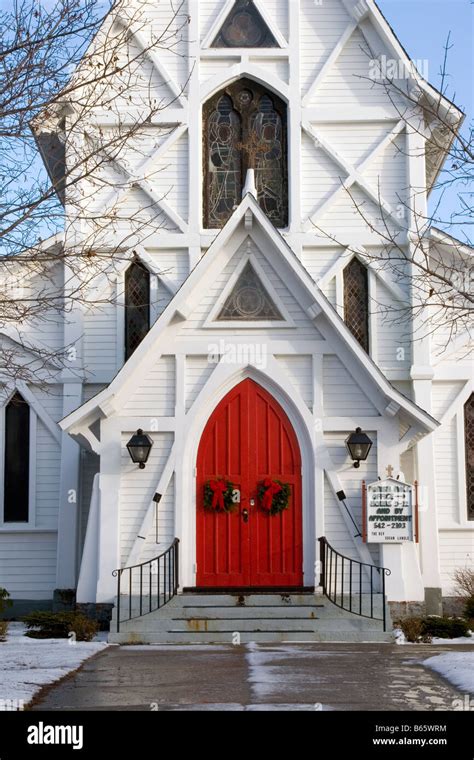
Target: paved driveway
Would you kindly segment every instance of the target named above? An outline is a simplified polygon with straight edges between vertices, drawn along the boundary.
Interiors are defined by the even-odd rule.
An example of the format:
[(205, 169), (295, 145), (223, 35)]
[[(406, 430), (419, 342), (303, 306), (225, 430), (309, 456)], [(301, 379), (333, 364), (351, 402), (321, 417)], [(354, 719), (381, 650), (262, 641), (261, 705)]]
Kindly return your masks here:
[[(238, 710), (286, 709), (301, 710), (419, 710), (424, 711), (453, 710), (453, 701), (462, 697), (456, 689), (419, 663), (426, 658), (452, 649), (442, 646), (351, 645), (347, 644), (250, 645), (236, 647), (225, 645), (137, 647), (111, 647), (87, 662), (80, 671), (45, 692), (33, 709), (52, 710), (211, 710), (215, 709)], [(457, 646), (454, 651), (462, 651), (465, 647)]]

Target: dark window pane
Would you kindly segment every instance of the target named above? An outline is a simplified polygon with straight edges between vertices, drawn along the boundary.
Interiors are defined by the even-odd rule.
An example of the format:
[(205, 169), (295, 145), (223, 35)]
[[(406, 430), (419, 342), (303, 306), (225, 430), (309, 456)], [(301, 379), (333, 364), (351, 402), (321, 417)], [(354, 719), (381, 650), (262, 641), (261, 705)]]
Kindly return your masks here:
[(125, 277), (125, 357), (127, 361), (148, 333), (150, 328), (150, 276), (148, 270), (139, 262), (133, 262), (127, 271)]
[(242, 138), (240, 117), (233, 107), (231, 98), (223, 95), (218, 101), (216, 109), (209, 115), (207, 123), (208, 137), (208, 147), (208, 226), (218, 228), (224, 225), (240, 202), (242, 190), (242, 171), (241, 152), (239, 146)]
[(277, 227), (284, 227), (287, 222), (287, 216), (286, 189), (284, 179), (286, 173), (284, 143), (284, 136), (281, 117), (275, 109), (271, 98), (267, 95), (263, 95), (259, 100), (258, 109), (251, 117), (249, 146), (253, 153), (251, 164), (255, 167), (256, 184), (259, 203), (262, 209)]
[(255, 169), (258, 203), (276, 227), (285, 227), (288, 222), (288, 199), (286, 105), (275, 95), (271, 94), (262, 86), (248, 79), (242, 79), (227, 87), (208, 102), (204, 108), (204, 226), (208, 228), (220, 228), (224, 226), (241, 200), (242, 189), (248, 169)]
[(278, 44), (261, 15), (255, 6), (252, 0), (237, 0), (232, 10), (225, 21), (212, 46), (216, 48), (223, 47), (278, 47)]
[(4, 522), (27, 522), (29, 517), (29, 482), (30, 410), (28, 405), (19, 393), (15, 393), (6, 407), (5, 414), (5, 471), (4, 494)]
[(238, 280), (219, 315), (218, 320), (223, 321), (231, 320), (240, 321), (250, 321), (283, 320), (282, 316), (270, 297), (254, 270), (251, 264), (247, 263)]
[(344, 315), (346, 324), (351, 332), (365, 350), (369, 352), (369, 317), (368, 294), (368, 276), (366, 267), (356, 258), (353, 258), (349, 265), (344, 269)]
[(467, 498), (467, 511), (469, 520), (474, 520), (474, 394), (471, 395), (465, 406), (464, 411), (465, 433), (466, 476)]

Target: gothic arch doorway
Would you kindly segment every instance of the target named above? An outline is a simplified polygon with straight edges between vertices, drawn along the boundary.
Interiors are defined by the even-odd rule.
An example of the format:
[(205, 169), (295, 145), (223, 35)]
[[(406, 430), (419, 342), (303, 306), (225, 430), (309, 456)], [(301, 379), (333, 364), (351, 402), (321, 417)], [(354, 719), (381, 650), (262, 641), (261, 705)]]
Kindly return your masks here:
[[(294, 430), (285, 412), (271, 394), (251, 379), (246, 379), (224, 397), (212, 414), (202, 434), (197, 457), (197, 587), (225, 588), (302, 587), (303, 579), (302, 495), (300, 447)], [(276, 515), (267, 514), (258, 496), (259, 484), (268, 479), (288, 484), (290, 492), (288, 509)], [(240, 494), (240, 501), (229, 512), (206, 507), (204, 501), (206, 486), (212, 481), (230, 482)]]

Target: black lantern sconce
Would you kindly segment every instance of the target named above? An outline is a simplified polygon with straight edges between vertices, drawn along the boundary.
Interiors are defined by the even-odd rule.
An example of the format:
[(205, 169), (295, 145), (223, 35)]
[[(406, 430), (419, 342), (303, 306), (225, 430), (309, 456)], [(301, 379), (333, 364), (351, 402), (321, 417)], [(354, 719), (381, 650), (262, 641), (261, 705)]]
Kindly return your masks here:
[(152, 439), (140, 429), (134, 434), (128, 443), (127, 448), (132, 461), (134, 464), (138, 464), (140, 469), (145, 469), (153, 443)]
[(346, 440), (346, 446), (352, 459), (354, 462), (354, 467), (359, 469), (361, 461), (366, 461), (372, 447), (373, 443), (366, 433), (365, 434), (359, 426), (355, 432), (351, 433)]

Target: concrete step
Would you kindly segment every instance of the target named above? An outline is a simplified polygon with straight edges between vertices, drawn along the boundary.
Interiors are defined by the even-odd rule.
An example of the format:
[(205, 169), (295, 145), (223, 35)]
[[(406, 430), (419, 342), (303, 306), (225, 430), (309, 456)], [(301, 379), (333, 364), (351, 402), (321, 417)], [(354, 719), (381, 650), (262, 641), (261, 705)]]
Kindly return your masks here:
[(325, 643), (389, 643), (393, 641), (393, 634), (380, 631), (354, 631), (303, 632), (297, 631), (239, 632), (239, 636), (237, 641), (234, 633), (225, 632), (204, 632), (200, 631), (192, 632), (132, 632), (110, 633), (109, 638), (110, 643), (126, 645), (136, 645), (143, 644), (147, 645), (174, 644), (188, 645), (197, 644), (223, 644), (232, 645), (252, 643), (312, 643), (316, 642)]
[(229, 633), (245, 631), (304, 631), (309, 632), (326, 631), (340, 631), (381, 630), (382, 626), (380, 621), (370, 620), (359, 618), (350, 619), (330, 620), (292, 619), (285, 618), (261, 618), (257, 619), (208, 619), (204, 618), (184, 619), (156, 620), (144, 618), (139, 620), (122, 623), (120, 628), (121, 632), (168, 632), (220, 632)]
[[(141, 616), (138, 598), (132, 598), (132, 620), (127, 620), (131, 605), (121, 600), (121, 616), (120, 633), (116, 633), (116, 607), (113, 616), (109, 641), (117, 643), (233, 643), (236, 638), (244, 643), (251, 641), (366, 641), (383, 641), (392, 640), (382, 630), (382, 622), (354, 614), (335, 605), (321, 594), (307, 593), (259, 593), (253, 594), (223, 593), (198, 594), (186, 593), (175, 597), (159, 609), (147, 614), (147, 604), (143, 603)], [(368, 615), (372, 605), (375, 616), (381, 619), (384, 601), (380, 595), (372, 597), (363, 594), (361, 599), (363, 612)], [(359, 598), (352, 598), (355, 610), (360, 610)], [(349, 599), (344, 597), (344, 602), (348, 605)]]

